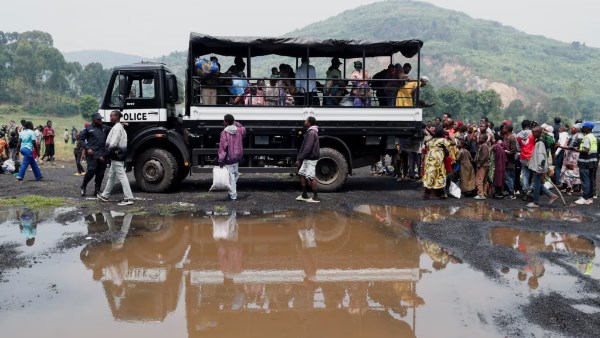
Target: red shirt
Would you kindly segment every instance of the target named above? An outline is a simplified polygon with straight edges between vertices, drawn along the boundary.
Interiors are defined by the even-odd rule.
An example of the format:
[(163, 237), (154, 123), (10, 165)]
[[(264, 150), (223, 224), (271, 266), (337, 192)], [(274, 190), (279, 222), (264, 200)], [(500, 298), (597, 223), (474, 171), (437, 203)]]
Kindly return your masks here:
[(53, 129), (49, 127), (45, 127), (43, 131), (43, 136), (45, 141), (45, 145), (49, 145), (54, 144), (54, 131)]
[(530, 160), (532, 156), (535, 146), (535, 141), (533, 135), (534, 134), (530, 134), (528, 138), (528, 142), (527, 144), (523, 144), (522, 138), (518, 137), (517, 136), (517, 140), (521, 148), (521, 160)]

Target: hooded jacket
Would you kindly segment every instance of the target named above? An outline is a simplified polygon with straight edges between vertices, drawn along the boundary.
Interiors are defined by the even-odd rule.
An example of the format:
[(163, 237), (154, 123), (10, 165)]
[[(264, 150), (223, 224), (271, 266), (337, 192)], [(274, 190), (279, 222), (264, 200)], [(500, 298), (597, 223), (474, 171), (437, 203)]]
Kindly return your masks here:
[(230, 165), (238, 163), (243, 158), (243, 138), (245, 137), (246, 131), (244, 127), (238, 122), (235, 123), (224, 128), (220, 135), (220, 140), (218, 154), (218, 165)]
[(547, 157), (548, 151), (545, 142), (541, 138), (535, 142), (534, 150), (528, 165), (528, 168), (533, 171), (540, 174), (548, 172), (548, 164)]
[(318, 126), (311, 126), (307, 131), (305, 135), (304, 140), (299, 151), (297, 158), (298, 161), (301, 162), (306, 159), (311, 160), (318, 160), (320, 155), (320, 149), (318, 131)]

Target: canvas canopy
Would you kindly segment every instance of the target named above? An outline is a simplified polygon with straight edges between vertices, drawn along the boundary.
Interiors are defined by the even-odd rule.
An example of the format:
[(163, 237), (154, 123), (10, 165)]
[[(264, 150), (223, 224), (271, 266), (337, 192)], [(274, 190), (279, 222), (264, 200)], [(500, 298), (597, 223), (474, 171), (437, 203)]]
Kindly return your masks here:
[(216, 54), (226, 56), (239, 56), (244, 57), (251, 56), (278, 55), (292, 57), (299, 57), (306, 56), (308, 52), (311, 57), (335, 57), (348, 59), (366, 57), (389, 56), (399, 52), (409, 59), (419, 52), (423, 44), (422, 40), (388, 41), (344, 40), (329, 39), (323, 40), (310, 37), (215, 37), (191, 32), (189, 46), (190, 54), (195, 56), (211, 54)]

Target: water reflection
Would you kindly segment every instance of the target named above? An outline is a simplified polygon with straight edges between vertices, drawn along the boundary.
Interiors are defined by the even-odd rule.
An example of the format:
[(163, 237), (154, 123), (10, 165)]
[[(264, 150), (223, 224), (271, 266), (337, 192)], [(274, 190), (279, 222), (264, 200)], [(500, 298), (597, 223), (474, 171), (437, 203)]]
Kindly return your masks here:
[[(397, 238), (388, 236), (371, 225), (361, 224), (334, 212), (285, 213), (259, 216), (238, 217), (235, 212), (229, 215), (181, 216), (157, 221), (151, 218), (105, 213), (96, 214), (88, 218), (89, 231), (116, 231), (112, 244), (87, 245), (81, 253), (82, 262), (92, 271), (93, 279), (101, 282), (114, 318), (118, 320), (139, 321), (162, 321), (175, 310), (179, 296), (184, 291), (186, 317), (189, 337), (280, 336), (284, 332), (289, 336), (380, 336), (384, 337), (413, 336), (417, 308), (426, 303), (417, 293), (417, 283), (421, 276), (419, 268), (420, 245), (414, 238)], [(160, 231), (149, 231), (155, 227), (147, 223), (161, 223)], [(123, 241), (127, 232), (131, 236)]]
[(35, 238), (37, 233), (37, 223), (39, 219), (37, 212), (32, 211), (28, 209), (25, 209), (17, 214), (17, 218), (19, 222), (19, 226), (20, 232), (25, 239), (26, 246), (33, 246), (35, 242)]
[(408, 224), (415, 221), (426, 222), (432, 222), (441, 221), (447, 219), (466, 219), (474, 221), (519, 221), (535, 219), (540, 220), (559, 220), (571, 222), (581, 222), (589, 220), (575, 210), (552, 210), (530, 209), (522, 209), (510, 211), (505, 211), (492, 208), (487, 203), (471, 203), (463, 207), (433, 206), (427, 206), (420, 208), (383, 206), (371, 205), (361, 205), (354, 208), (356, 212), (372, 215), (380, 221), (389, 225), (395, 222), (400, 223)]
[[(592, 262), (595, 256), (595, 244), (589, 239), (568, 233), (552, 232), (540, 232), (520, 230), (508, 227), (498, 227), (489, 229), (489, 240), (494, 244), (514, 249), (523, 254), (526, 264), (518, 270), (517, 276), (520, 281), (526, 281), (531, 289), (537, 289), (539, 285), (539, 279), (544, 276), (545, 270), (544, 261), (539, 257), (539, 253), (546, 252), (564, 253), (576, 255), (578, 261), (577, 265), (581, 272), (587, 275), (591, 274), (593, 265)], [(506, 274), (511, 270), (505, 266), (500, 272)]]

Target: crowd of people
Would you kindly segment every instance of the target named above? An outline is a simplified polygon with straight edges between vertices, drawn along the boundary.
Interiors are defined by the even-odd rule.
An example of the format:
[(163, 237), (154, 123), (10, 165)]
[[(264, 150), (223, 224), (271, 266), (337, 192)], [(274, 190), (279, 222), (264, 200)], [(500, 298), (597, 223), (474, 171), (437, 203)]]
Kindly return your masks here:
[[(514, 199), (520, 194), (524, 200), (529, 201), (528, 208), (539, 208), (541, 194), (548, 196), (548, 204), (553, 204), (561, 193), (582, 195), (574, 202), (579, 205), (592, 204), (597, 194), (598, 141), (592, 132), (595, 123), (579, 121), (572, 125), (561, 124), (561, 119), (556, 117), (554, 125), (540, 124), (534, 121), (525, 120), (521, 121), (521, 130), (517, 133), (512, 122), (507, 120), (498, 125), (483, 117), (478, 124), (465, 124), (460, 121), (454, 121), (448, 113), (443, 116), (426, 124), (424, 140), (420, 154), (403, 150), (398, 144), (395, 160), (399, 180), (417, 176), (421, 177), (425, 191), (424, 198), (429, 199), (433, 193), (442, 198), (464, 195), (480, 200), (490, 197)], [(421, 155), (423, 162), (412, 158)]]
[[(412, 107), (419, 104), (426, 105), (422, 102), (416, 102), (416, 88), (425, 86), (430, 79), (424, 75), (419, 81), (408, 76), (413, 67), (408, 63), (402, 64), (391, 64), (386, 68), (371, 77), (361, 61), (354, 61), (350, 78), (345, 79), (340, 68), (342, 64), (338, 57), (331, 59), (331, 66), (326, 71), (324, 85), (320, 82), (316, 68), (312, 65), (307, 57), (301, 58), (301, 63), (294, 72), (292, 65), (284, 64), (272, 68), (269, 78), (260, 79), (251, 84), (244, 71), (246, 64), (241, 57), (236, 57), (233, 64), (223, 73), (217, 58), (213, 56), (210, 60), (202, 59), (197, 60), (200, 78), (200, 105), (227, 105), (280, 106), (308, 105), (315, 106), (347, 106), (362, 107), (376, 105), (382, 107)], [(213, 71), (206, 72), (206, 68)]]
[[(74, 176), (83, 176), (83, 181), (80, 187), (81, 196), (85, 196), (88, 183), (95, 178), (94, 196), (107, 203), (113, 187), (117, 180), (121, 183), (125, 197), (118, 205), (133, 205), (133, 195), (125, 171), (125, 156), (127, 149), (127, 134), (120, 122), (123, 113), (114, 110), (110, 116), (112, 128), (103, 124), (101, 115), (97, 113), (92, 115), (92, 123), (86, 122), (83, 129), (79, 132), (74, 126), (70, 132), (66, 128), (63, 134), (65, 144), (71, 142), (77, 170)], [(46, 126), (35, 128), (31, 121), (22, 120), (19, 127), (13, 120), (0, 131), (0, 164), (4, 173), (15, 173), (17, 182), (22, 183), (30, 166), (36, 180), (41, 182), (44, 178), (39, 165), (45, 160), (51, 162), (55, 161), (55, 131), (52, 126), (52, 121), (48, 120)], [(110, 163), (109, 176), (105, 188), (101, 191), (101, 186), (108, 163)], [(82, 165), (85, 160), (87, 164), (87, 171)]]

